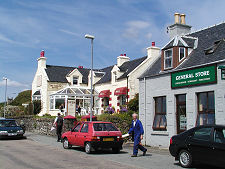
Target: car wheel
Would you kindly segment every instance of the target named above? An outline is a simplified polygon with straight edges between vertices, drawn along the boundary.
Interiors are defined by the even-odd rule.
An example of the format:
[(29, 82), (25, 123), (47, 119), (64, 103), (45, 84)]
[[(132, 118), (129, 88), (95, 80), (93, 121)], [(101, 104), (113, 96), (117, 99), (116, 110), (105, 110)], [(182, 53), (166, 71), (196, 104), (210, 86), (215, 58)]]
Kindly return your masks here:
[(91, 147), (92, 149), (90, 142), (87, 142), (85, 145), (85, 152), (88, 154), (92, 153), (91, 152)]
[(117, 154), (118, 153), (120, 152), (120, 148), (112, 148), (113, 153)]
[(179, 162), (181, 166), (185, 168), (190, 167), (191, 167), (192, 163), (192, 156), (190, 152), (186, 150), (181, 150), (178, 157), (179, 158)]
[(63, 140), (63, 148), (65, 149), (69, 149), (73, 146), (71, 145), (70, 145), (68, 140), (69, 139), (65, 138)]

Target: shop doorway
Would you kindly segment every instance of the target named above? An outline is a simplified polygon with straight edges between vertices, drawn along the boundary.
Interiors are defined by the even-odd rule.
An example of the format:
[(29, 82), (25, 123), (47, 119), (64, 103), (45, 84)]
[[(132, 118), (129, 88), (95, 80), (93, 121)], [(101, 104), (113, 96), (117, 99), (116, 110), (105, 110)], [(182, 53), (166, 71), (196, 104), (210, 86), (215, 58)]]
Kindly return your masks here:
[(177, 134), (178, 134), (187, 130), (187, 124), (186, 109), (186, 94), (182, 94), (180, 95), (176, 95), (176, 110), (177, 126)]

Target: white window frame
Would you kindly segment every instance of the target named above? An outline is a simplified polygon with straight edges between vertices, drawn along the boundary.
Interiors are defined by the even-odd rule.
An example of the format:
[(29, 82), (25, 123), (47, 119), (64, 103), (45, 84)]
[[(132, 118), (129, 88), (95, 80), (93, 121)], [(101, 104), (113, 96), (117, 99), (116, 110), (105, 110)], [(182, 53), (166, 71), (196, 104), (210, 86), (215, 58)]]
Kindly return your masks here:
[[(184, 60), (185, 57), (186, 59), (186, 51), (185, 47), (179, 47), (179, 62), (183, 60)], [(181, 60), (180, 55), (181, 48), (184, 49), (184, 56)]]
[[(78, 85), (79, 83), (79, 77), (78, 76), (74, 76), (73, 75), (72, 80), (73, 85)], [(74, 84), (74, 78), (77, 78), (77, 84)]]
[[(173, 49), (168, 49), (164, 51), (164, 70), (173, 68)], [(166, 58), (169, 59), (167, 58), (171, 58), (171, 66), (170, 67), (166, 67)], [(166, 57), (166, 51), (168, 51), (171, 50), (172, 52), (172, 53), (171, 57)]]

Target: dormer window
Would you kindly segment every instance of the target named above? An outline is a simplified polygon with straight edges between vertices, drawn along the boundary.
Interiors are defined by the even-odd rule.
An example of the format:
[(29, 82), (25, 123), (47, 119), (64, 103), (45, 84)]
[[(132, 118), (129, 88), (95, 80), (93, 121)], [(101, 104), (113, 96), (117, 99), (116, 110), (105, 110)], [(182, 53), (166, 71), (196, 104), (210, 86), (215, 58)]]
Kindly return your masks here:
[(73, 76), (73, 85), (78, 85), (78, 77), (77, 76)]
[(179, 61), (183, 60), (185, 57), (185, 48), (184, 47), (180, 47), (179, 50)]
[(164, 69), (167, 69), (172, 68), (172, 58), (173, 54), (172, 49), (167, 49), (169, 50), (165, 50), (164, 55)]

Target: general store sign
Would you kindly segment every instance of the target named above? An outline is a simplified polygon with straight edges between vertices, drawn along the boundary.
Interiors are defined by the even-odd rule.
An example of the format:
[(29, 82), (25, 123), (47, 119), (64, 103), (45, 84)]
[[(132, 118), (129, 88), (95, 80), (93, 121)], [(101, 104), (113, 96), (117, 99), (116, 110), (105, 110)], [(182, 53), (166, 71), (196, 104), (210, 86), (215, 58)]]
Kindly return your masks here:
[(215, 83), (217, 82), (216, 75), (216, 68), (214, 64), (213, 66), (209, 66), (195, 69), (193, 69), (185, 71), (175, 72), (176, 73), (171, 73), (171, 87), (174, 88), (181, 87), (185, 87), (189, 86), (205, 84), (210, 83)]

